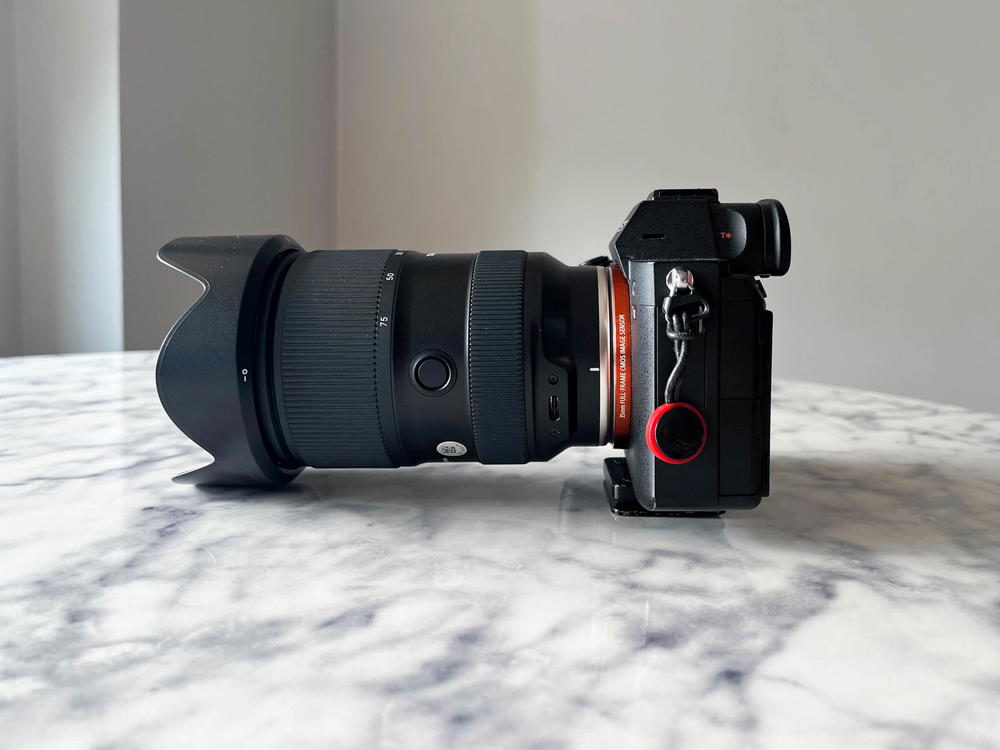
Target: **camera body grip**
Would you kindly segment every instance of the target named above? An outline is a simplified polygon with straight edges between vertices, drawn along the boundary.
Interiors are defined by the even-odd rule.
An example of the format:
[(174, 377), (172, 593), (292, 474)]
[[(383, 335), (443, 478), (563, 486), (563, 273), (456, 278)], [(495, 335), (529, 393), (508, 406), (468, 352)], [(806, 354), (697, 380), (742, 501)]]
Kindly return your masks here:
[[(716, 190), (657, 190), (635, 208), (611, 242), (612, 254), (629, 280), (631, 292), (633, 377), (631, 438), (624, 457), (605, 461), (605, 486), (612, 508), (621, 514), (708, 513), (755, 507), (769, 491), (769, 435), (772, 316), (765, 308), (763, 287), (755, 277), (785, 274), (790, 260), (790, 236), (783, 208), (773, 199), (749, 204), (720, 204)], [(665, 302), (671, 295), (671, 271), (688, 273), (707, 312), (686, 345), (677, 403), (696, 414), (704, 431), (700, 448), (689, 460), (673, 461), (652, 441), (664, 439), (662, 425), (652, 423), (664, 415), (668, 382), (679, 358), (671, 340)], [(691, 435), (673, 435), (675, 440), (690, 439)]]

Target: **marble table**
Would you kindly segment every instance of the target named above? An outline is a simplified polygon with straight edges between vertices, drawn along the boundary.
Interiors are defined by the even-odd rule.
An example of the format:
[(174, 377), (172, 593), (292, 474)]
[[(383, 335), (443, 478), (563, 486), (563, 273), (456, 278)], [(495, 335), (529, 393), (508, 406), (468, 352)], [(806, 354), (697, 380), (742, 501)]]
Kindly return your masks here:
[(1000, 746), (1000, 417), (842, 388), (783, 382), (774, 390), (772, 495), (755, 511), (729, 513), (720, 519), (621, 518), (610, 515), (601, 490), (601, 449), (577, 449), (548, 464), (492, 468), (458, 464), (398, 470), (310, 471), (281, 491), (201, 490), (169, 481), (204, 458), (161, 413), (153, 386), (151, 353), (0, 359), (0, 746), (15, 748), (323, 747), (328, 748), (983, 748)]

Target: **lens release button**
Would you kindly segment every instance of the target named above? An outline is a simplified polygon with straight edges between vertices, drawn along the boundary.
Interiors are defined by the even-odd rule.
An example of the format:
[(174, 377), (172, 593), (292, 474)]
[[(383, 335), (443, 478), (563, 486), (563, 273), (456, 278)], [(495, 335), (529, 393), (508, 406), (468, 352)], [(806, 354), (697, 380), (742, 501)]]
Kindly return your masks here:
[(451, 380), (451, 371), (448, 363), (435, 356), (427, 356), (417, 363), (414, 369), (414, 375), (418, 385), (425, 390), (432, 391), (442, 390)]

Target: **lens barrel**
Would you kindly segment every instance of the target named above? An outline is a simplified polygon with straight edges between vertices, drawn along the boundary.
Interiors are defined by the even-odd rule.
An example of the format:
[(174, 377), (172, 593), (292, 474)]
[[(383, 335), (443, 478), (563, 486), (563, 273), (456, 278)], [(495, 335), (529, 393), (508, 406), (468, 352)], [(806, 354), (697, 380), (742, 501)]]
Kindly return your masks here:
[(609, 410), (607, 268), (565, 266), (546, 254), (490, 250), (476, 254), (433, 255), (391, 250), (302, 252), (291, 264), (279, 289), (264, 377), (271, 378), (270, 398), (279, 433), (270, 448), (283, 465), (322, 467), (386, 467), (445, 460), (466, 460), (503, 465), (549, 459), (568, 446), (605, 443)]
[(476, 461), (498, 465), (550, 459), (569, 446), (605, 444), (611, 436), (613, 323), (613, 304), (608, 267), (566, 266), (546, 254), (506, 251), (436, 255), (397, 250), (305, 251), (287, 237), (180, 238), (161, 249), (159, 259), (203, 282), (207, 292), (168, 333), (157, 366), (157, 387), (166, 412), (182, 431), (215, 456), (215, 463), (178, 479), (203, 484), (277, 484), (291, 479), (304, 467), (392, 467), (432, 461)]

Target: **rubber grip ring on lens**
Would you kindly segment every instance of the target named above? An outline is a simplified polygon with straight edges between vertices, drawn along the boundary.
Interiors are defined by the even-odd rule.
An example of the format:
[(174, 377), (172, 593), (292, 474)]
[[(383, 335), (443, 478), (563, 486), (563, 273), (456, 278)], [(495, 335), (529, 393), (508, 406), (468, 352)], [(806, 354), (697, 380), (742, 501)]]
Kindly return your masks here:
[(528, 459), (526, 419), (524, 345), (524, 301), (526, 254), (522, 251), (479, 252), (474, 265), (470, 297), (468, 343), (469, 390), (473, 432), (479, 461), (485, 464), (525, 463)]
[(381, 277), (391, 251), (321, 251), (303, 254), (289, 269), (281, 295), (276, 325), (275, 364), (279, 412), (289, 449), (302, 464), (319, 468), (392, 466), (381, 432), (378, 407), (376, 360), (376, 325)]
[[(645, 428), (645, 441), (648, 448), (658, 459), (672, 465), (682, 465), (694, 460), (701, 454), (707, 441), (707, 423), (699, 410), (690, 404), (682, 402), (674, 402), (661, 405), (651, 413)], [(700, 444), (695, 452), (690, 456), (679, 459), (667, 456), (657, 441), (656, 434), (658, 425), (663, 416), (674, 409), (686, 409), (693, 413), (701, 423), (702, 433)]]

